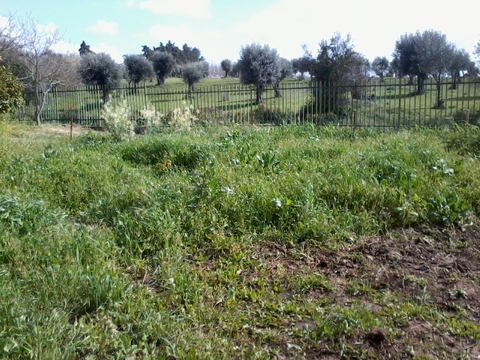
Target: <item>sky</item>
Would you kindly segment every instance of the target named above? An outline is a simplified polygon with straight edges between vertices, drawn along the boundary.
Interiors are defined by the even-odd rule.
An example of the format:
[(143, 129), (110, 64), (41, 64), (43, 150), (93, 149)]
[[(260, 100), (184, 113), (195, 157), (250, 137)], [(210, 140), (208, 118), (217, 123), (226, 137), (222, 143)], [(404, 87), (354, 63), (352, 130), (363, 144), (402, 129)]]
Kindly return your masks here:
[(224, 59), (237, 60), (242, 47), (251, 43), (266, 44), (277, 50), (280, 56), (291, 59), (303, 56), (302, 44), (316, 57), (319, 41), (330, 38), (336, 31), (345, 37), (350, 34), (356, 50), (372, 60), (377, 56), (385, 56), (390, 59), (396, 42), (402, 34), (431, 29), (438, 30), (446, 35), (448, 40), (472, 54), (476, 43), (480, 40), (480, 23), (477, 12), (469, 5), (457, 8), (451, 3), (427, 0), (402, 0), (395, 3), (377, 0), (337, 0), (332, 1), (304, 0), (2, 0), (0, 8), (0, 27), (5, 24), (6, 17), (25, 18), (29, 17), (48, 29), (57, 29), (63, 39), (55, 45), (55, 51), (77, 53), (81, 42), (85, 41), (93, 51), (109, 53), (118, 63), (123, 61), (122, 56), (128, 54), (141, 54), (142, 45), (154, 46), (171, 41), (181, 48), (183, 44), (198, 48), (209, 63), (218, 64)]

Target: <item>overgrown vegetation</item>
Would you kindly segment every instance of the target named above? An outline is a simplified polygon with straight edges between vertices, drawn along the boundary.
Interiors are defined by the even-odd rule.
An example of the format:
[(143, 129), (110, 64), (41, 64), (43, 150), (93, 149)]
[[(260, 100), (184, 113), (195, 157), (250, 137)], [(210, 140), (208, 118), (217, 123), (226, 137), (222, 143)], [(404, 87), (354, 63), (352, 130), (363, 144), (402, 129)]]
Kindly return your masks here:
[(23, 126), (0, 122), (0, 197), (0, 357), (6, 359), (52, 358), (73, 359), (85, 358), (260, 359), (283, 357), (377, 358), (446, 359), (478, 356), (480, 272), (478, 215), (480, 211), (480, 167), (477, 163), (480, 132), (473, 126), (444, 130), (419, 129), (392, 133), (308, 125), (271, 128), (243, 127), (180, 127), (161, 130), (157, 134), (134, 137), (128, 143), (106, 134), (89, 133), (73, 139), (50, 137)]
[(8, 71), (1, 63), (1, 56), (0, 59), (0, 113), (5, 113), (12, 112), (18, 107), (24, 105), (23, 95), (24, 89), (22, 85), (15, 76)]

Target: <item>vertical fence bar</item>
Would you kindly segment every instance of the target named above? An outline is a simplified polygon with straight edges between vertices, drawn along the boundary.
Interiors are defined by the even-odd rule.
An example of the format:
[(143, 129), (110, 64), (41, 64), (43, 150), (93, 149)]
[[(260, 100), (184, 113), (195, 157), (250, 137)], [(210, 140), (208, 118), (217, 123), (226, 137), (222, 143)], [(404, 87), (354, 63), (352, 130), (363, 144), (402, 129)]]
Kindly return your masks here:
[[(254, 86), (238, 85), (237, 84), (199, 87), (190, 97), (185, 87), (147, 87), (146, 83), (136, 89), (127, 86), (116, 89), (111, 101), (119, 102), (125, 97), (136, 114), (151, 103), (162, 113), (166, 114), (176, 108), (183, 108), (183, 103), (191, 104), (205, 116), (205, 120), (214, 120), (223, 123), (253, 122), (257, 120), (263, 122), (303, 124), (306, 120), (319, 125), (325, 120), (342, 126), (365, 127), (410, 127), (416, 123), (423, 125), (436, 125), (436, 121), (465, 119), (467, 109), (472, 122), (478, 111), (479, 84), (474, 81), (462, 81), (454, 90), (447, 78), (440, 83), (441, 97), (444, 102), (444, 108), (437, 107), (437, 83), (429, 79), (425, 83), (425, 94), (417, 95), (417, 85), (413, 86), (407, 80), (396, 78), (379, 82), (376, 78), (362, 83), (337, 85), (331, 82), (303, 81), (286, 81), (280, 84), (281, 97), (274, 97), (275, 91), (270, 87), (265, 90), (265, 99), (264, 108), (270, 111), (257, 119), (256, 90)], [(57, 88), (48, 94), (48, 101), (43, 113), (45, 122), (58, 123), (69, 122), (72, 115), (76, 124), (87, 126), (104, 126), (101, 118), (102, 106), (102, 88), (98, 86)], [(31, 94), (26, 92), (27, 103), (25, 107), (17, 110), (16, 116), (20, 121), (31, 120), (34, 114), (34, 105), (30, 100)], [(347, 113), (338, 112), (341, 108), (348, 109)], [(415, 95), (410, 96), (414, 87)]]

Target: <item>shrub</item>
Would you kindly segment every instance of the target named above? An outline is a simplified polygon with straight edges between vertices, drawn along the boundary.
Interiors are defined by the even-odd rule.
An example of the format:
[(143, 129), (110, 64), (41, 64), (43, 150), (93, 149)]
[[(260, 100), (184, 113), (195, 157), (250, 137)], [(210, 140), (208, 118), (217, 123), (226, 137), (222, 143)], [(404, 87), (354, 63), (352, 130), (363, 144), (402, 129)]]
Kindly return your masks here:
[(0, 113), (13, 112), (15, 108), (19, 107), (24, 105), (23, 95), (24, 91), (24, 87), (17, 78), (4, 67), (5, 66), (0, 65)]
[(292, 117), (292, 114), (287, 113), (275, 108), (269, 108), (261, 105), (253, 112), (253, 118), (255, 122), (262, 124), (269, 124), (267, 123), (278, 125), (282, 124)]
[(105, 122), (106, 128), (108, 132), (109, 132), (116, 141), (121, 141), (130, 140), (135, 135), (133, 122), (131, 120), (131, 110), (127, 103), (125, 99), (121, 104), (106, 104), (102, 110), (102, 116)]
[(175, 130), (179, 130), (184, 129), (189, 130), (198, 120), (198, 112), (194, 109), (193, 105), (188, 105), (183, 101), (183, 108), (177, 108), (175, 109), (167, 115), (167, 121), (168, 125), (172, 127)]
[(142, 119), (147, 133), (156, 133), (161, 127), (165, 122), (165, 116), (157, 111), (153, 106), (149, 105), (147, 107), (139, 111)]

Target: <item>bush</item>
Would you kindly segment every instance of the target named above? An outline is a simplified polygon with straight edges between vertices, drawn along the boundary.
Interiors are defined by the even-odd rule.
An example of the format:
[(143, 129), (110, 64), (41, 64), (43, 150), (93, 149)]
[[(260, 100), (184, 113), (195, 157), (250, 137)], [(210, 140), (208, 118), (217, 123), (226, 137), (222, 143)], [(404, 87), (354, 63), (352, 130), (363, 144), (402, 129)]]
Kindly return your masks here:
[(287, 121), (292, 118), (293, 114), (284, 112), (279, 109), (275, 108), (269, 108), (263, 105), (259, 105), (257, 109), (253, 112), (253, 116), (254, 122), (261, 124), (267, 124), (282, 125)]
[(150, 105), (140, 111), (141, 120), (145, 129), (144, 133), (155, 133), (159, 131), (162, 126), (166, 124), (165, 116), (157, 111), (153, 106)]
[(135, 134), (135, 128), (133, 123), (131, 119), (131, 110), (127, 103), (125, 99), (121, 104), (106, 104), (102, 110), (102, 116), (105, 122), (106, 128), (107, 130), (112, 136), (116, 141), (123, 141), (132, 139)]
[(24, 101), (23, 97), (24, 93), (24, 88), (18, 79), (3, 66), (0, 65), (0, 113), (14, 112), (15, 108), (19, 107), (24, 105)]
[(168, 124), (172, 129), (177, 130), (189, 130), (198, 120), (198, 112), (194, 109), (193, 105), (188, 105), (183, 101), (183, 108), (177, 108), (172, 111), (166, 116), (166, 120)]

